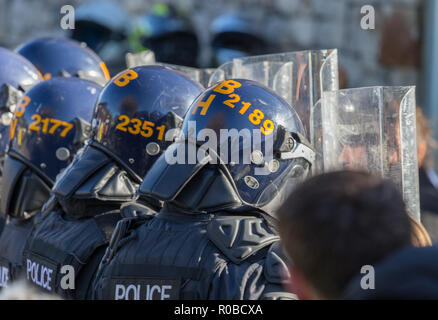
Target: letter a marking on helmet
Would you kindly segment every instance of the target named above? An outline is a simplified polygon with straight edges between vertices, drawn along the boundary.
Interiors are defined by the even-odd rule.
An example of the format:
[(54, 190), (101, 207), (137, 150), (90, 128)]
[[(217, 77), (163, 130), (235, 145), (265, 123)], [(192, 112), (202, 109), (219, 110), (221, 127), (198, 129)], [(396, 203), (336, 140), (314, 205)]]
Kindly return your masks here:
[(202, 101), (200, 98), (200, 100), (195, 106), (193, 109), (192, 114), (195, 114), (198, 108), (198, 107), (202, 107), (202, 111), (201, 109), (200, 115), (205, 115), (214, 99), (217, 96), (213, 94), (212, 94), (208, 97), (207, 101)]

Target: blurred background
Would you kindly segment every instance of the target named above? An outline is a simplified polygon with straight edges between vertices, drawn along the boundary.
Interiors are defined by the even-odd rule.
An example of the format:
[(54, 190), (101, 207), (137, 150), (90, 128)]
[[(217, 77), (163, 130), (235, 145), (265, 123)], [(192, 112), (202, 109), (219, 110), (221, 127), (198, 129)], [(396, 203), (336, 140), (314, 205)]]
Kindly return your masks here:
[[(170, 0), (165, 1), (145, 0), (123, 0), (119, 1), (103, 0), (0, 0), (0, 45), (13, 49), (25, 41), (42, 36), (66, 36), (85, 41), (96, 51), (107, 64), (112, 75), (125, 68), (125, 52), (138, 52), (150, 47), (158, 56), (158, 61), (200, 67), (214, 67), (236, 56), (311, 49), (338, 48), (340, 71), (340, 88), (383, 85), (416, 85), (417, 103), (422, 106), (433, 130), (433, 137), (438, 138), (438, 104), (438, 65), (433, 57), (438, 53), (438, 1), (432, 0), (260, 0)], [(61, 29), (60, 22), (64, 15), (60, 12), (62, 5), (72, 5), (75, 10), (75, 30)], [(365, 5), (372, 5), (375, 11), (375, 29), (361, 29), (361, 8)], [(161, 37), (160, 42), (153, 40)]]

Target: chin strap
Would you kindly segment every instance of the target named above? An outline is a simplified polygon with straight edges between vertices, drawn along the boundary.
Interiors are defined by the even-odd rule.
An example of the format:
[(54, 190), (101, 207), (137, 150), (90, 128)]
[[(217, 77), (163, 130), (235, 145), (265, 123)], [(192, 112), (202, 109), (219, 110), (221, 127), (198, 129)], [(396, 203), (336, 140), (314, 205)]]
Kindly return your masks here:
[[(182, 209), (197, 213), (209, 212), (223, 208), (229, 208), (242, 205), (240, 198), (230, 176), (225, 167), (209, 164), (210, 157), (208, 154), (205, 159), (193, 164), (188, 163), (182, 164), (168, 164), (165, 160), (165, 156), (160, 157), (151, 168), (139, 188), (138, 193), (140, 198), (146, 197), (153, 198), (169, 203)], [(176, 142), (164, 152), (169, 153), (173, 153), (179, 144), (185, 144), (185, 142)]]
[(51, 192), (59, 199), (94, 199), (104, 201), (117, 201), (122, 202), (134, 200), (136, 197), (136, 190), (138, 186), (130, 177), (127, 172), (120, 167), (110, 158), (106, 154), (90, 145), (88, 145), (81, 154), (77, 155), (69, 166), (58, 176)]
[(282, 126), (280, 124), (277, 130), (277, 135), (276, 140), (274, 144), (274, 152), (278, 154), (280, 160), (289, 160), (293, 159), (302, 158), (307, 161), (311, 166), (315, 160), (315, 151), (314, 149), (304, 136), (298, 133), (290, 133)]
[[(235, 184), (225, 164), (208, 164), (213, 156), (217, 159), (221, 159), (218, 155), (209, 155), (215, 152), (210, 149), (203, 159), (193, 164), (188, 163), (178, 164), (168, 164), (165, 160), (167, 155), (171, 158), (178, 150), (180, 144), (185, 144), (185, 141), (177, 141), (166, 150), (164, 155), (157, 160), (146, 176), (138, 191), (140, 197), (147, 196), (167, 202), (184, 210), (197, 213), (211, 212), (244, 206), (251, 207), (243, 201), (239, 195)], [(302, 175), (315, 160), (315, 152), (305, 138), (298, 134), (290, 134), (284, 127), (279, 126), (274, 146), (274, 153), (279, 161), (296, 159), (292, 172), (296, 176)]]

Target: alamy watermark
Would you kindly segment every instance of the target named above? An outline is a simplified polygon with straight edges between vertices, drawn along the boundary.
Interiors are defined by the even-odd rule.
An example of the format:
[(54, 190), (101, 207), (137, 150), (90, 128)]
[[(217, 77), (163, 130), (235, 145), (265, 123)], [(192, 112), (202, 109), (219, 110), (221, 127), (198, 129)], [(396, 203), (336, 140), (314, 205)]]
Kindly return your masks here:
[(61, 18), (60, 23), (60, 27), (65, 30), (71, 29), (75, 29), (75, 10), (73, 6), (71, 5), (63, 5), (60, 10), (60, 14), (64, 15)]
[[(52, 266), (42, 263), (38, 261), (34, 261), (30, 259), (26, 259), (26, 278), (33, 283), (40, 287), (45, 289), (49, 291), (54, 291), (54, 286), (56, 278), (55, 270)], [(75, 289), (75, 270), (73, 266), (69, 265), (63, 265), (60, 270), (60, 273), (63, 274), (60, 284), (61, 289), (65, 290), (70, 289), (72, 290)]]

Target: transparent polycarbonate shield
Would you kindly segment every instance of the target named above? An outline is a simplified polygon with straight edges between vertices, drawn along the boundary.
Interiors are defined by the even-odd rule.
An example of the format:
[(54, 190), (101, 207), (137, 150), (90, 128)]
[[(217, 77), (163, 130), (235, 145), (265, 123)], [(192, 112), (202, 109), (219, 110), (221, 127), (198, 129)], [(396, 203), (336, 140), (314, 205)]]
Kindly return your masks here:
[(323, 172), (321, 122), (321, 93), (325, 91), (338, 90), (339, 83), (338, 78), (338, 58), (336, 49), (330, 50), (317, 50), (274, 54), (237, 58), (219, 67), (210, 78), (209, 86), (224, 79), (243, 78), (259, 82), (269, 87), (286, 100), (298, 113), (306, 131), (306, 136), (316, 149), (316, 162), (313, 167), (313, 172)]
[(128, 68), (132, 68), (137, 66), (150, 65), (159, 65), (167, 67), (181, 72), (187, 75), (192, 80), (202, 84), (205, 88), (208, 84), (209, 80), (211, 76), (215, 70), (214, 68), (196, 68), (165, 63), (162, 63), (155, 60), (155, 56), (153, 52), (149, 50), (146, 50), (139, 53), (130, 53), (126, 54), (126, 63)]
[(369, 87), (334, 91), (330, 92), (324, 92), (322, 103), (322, 133), (324, 140), (323, 150), (325, 170), (350, 169), (362, 169), (392, 180), (400, 190), (406, 203), (408, 211), (416, 220), (420, 220), (417, 152), (416, 143), (415, 102), (415, 87)]

